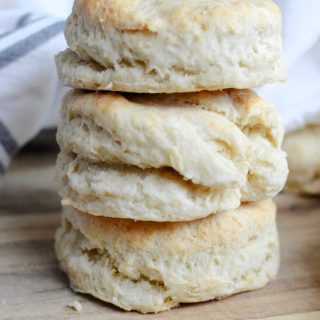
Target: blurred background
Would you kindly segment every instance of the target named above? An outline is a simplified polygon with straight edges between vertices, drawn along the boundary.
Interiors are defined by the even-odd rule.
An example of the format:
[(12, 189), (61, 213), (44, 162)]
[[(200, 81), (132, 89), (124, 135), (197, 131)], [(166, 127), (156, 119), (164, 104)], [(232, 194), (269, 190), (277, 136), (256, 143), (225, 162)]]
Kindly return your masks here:
[[(63, 24), (72, 6), (72, 0), (43, 1), (39, 0), (0, 0), (0, 145), (0, 174), (1, 206), (10, 198), (8, 193), (15, 193), (26, 184), (31, 188), (44, 189), (39, 186), (30, 183), (34, 174), (42, 173), (47, 182), (40, 182), (48, 188), (48, 182), (53, 180), (53, 165), (57, 149), (55, 141), (55, 129), (58, 119), (59, 104), (66, 89), (60, 85), (56, 74), (53, 56), (66, 47), (63, 32)], [(281, 113), (287, 132), (293, 131), (310, 124), (320, 124), (320, 20), (318, 16), (320, 11), (320, 0), (303, 1), (299, 0), (276, 0), (283, 13), (283, 40), (288, 72), (288, 81), (284, 84), (279, 83), (265, 86), (257, 89), (260, 95), (274, 104)], [(15, 173), (18, 169), (30, 165), (30, 169), (25, 177)], [(9, 168), (12, 173), (9, 180), (5, 174)], [(19, 152), (19, 156), (12, 164), (12, 160)], [(59, 199), (52, 194), (51, 198)], [(52, 181), (52, 190), (55, 188)]]

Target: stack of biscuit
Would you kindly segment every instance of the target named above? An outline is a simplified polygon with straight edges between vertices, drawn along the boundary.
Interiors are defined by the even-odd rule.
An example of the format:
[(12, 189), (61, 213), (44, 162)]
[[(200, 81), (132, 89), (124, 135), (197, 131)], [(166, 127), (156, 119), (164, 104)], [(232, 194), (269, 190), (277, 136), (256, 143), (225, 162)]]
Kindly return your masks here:
[(271, 199), (283, 188), (287, 174), (287, 161), (281, 148), (283, 129), (277, 110), (248, 89), (285, 78), (281, 44), (281, 17), (278, 7), (270, 0), (195, 0), (191, 1), (173, 0), (146, 1), (138, 0), (76, 0), (65, 28), (65, 34), (69, 48), (55, 57), (59, 75), (64, 84), (77, 89), (69, 92), (63, 100), (57, 138), (61, 151), (57, 163), (58, 182), (63, 206), (62, 224), (56, 234), (56, 252), (62, 269), (68, 274), (72, 287), (77, 291), (87, 293), (127, 310), (136, 310), (144, 313), (165, 311), (180, 304), (221, 298), (240, 292), (260, 288), (276, 277), (279, 261), (279, 247), (275, 216), (276, 208)]

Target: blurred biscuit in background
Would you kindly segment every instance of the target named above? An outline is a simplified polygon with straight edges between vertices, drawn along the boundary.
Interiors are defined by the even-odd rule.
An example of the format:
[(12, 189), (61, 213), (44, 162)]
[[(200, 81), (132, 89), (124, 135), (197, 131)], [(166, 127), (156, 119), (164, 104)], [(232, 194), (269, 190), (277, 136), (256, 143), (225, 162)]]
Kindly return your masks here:
[(320, 194), (320, 125), (313, 124), (287, 134), (284, 141), (283, 148), (288, 154), (289, 175), (286, 186), (286, 190), (304, 194)]

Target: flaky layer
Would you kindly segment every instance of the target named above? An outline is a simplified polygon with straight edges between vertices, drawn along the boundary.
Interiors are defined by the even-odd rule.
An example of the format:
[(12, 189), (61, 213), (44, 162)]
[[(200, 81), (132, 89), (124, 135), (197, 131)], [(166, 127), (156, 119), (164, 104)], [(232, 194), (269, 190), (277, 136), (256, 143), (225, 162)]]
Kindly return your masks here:
[[(283, 129), (276, 110), (250, 91), (244, 90), (230, 90), (219, 92), (209, 92), (167, 95), (123, 95), (111, 93), (88, 93), (73, 91), (65, 98), (62, 107), (62, 120), (58, 129), (58, 141), (63, 150), (74, 153), (87, 160), (109, 164), (124, 164), (145, 169), (158, 169), (168, 167), (174, 170), (185, 180), (195, 185), (215, 190), (217, 197), (212, 203), (216, 203), (223, 194), (229, 193), (233, 195), (232, 205), (241, 201), (255, 201), (275, 196), (283, 187), (287, 173), (287, 166), (285, 155), (280, 148), (283, 135)], [(182, 214), (179, 219), (192, 219)], [(221, 210), (213, 205), (212, 209)], [(214, 212), (208, 209), (207, 214)]]
[(209, 214), (233, 209), (240, 206), (241, 196), (237, 189), (214, 189), (194, 184), (190, 181), (185, 181), (182, 176), (170, 168), (156, 169), (141, 169), (135, 166), (111, 165), (100, 163), (95, 163), (85, 160), (73, 155), (63, 152), (58, 156), (57, 167), (57, 174), (59, 185), (59, 192), (62, 197), (64, 205), (71, 205), (83, 211), (96, 215), (147, 221), (186, 221), (204, 217)]
[(56, 59), (59, 75), (64, 84), (76, 88), (155, 93), (189, 92), (230, 88), (250, 88), (285, 79), (281, 40), (281, 15), (276, 5), (271, 0), (215, 0), (211, 1), (199, 0), (188, 1), (178, 0), (144, 1), (140, 0), (120, 1), (105, 0), (101, 1), (89, 0), (76, 0), (72, 12), (66, 24), (65, 35), (70, 49), (58, 55)]
[(126, 310), (137, 310), (141, 312), (157, 312), (167, 310), (183, 302), (196, 302), (225, 297), (238, 292), (260, 288), (276, 276), (279, 262), (279, 247), (275, 219), (275, 205), (269, 200), (263, 202), (244, 205), (236, 210), (210, 216), (206, 218), (190, 222), (168, 223), (144, 222), (135, 222), (131, 220), (96, 217), (76, 210), (71, 207), (65, 208), (60, 229), (56, 233), (56, 252), (62, 268), (67, 272), (73, 288), (78, 291), (91, 294), (105, 301), (110, 302)]
[(288, 162), (290, 171), (285, 189), (296, 192), (307, 194), (320, 194), (320, 125), (316, 125), (314, 124), (288, 134), (285, 138), (283, 146), (288, 155)]

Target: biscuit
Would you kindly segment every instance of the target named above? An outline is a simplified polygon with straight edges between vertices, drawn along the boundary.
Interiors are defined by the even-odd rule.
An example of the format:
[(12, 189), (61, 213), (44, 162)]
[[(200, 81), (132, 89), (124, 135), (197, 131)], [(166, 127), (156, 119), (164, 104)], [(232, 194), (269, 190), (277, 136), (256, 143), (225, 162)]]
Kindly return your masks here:
[(223, 298), (239, 292), (260, 288), (276, 277), (279, 263), (279, 246), (275, 218), (275, 205), (270, 199), (262, 202), (245, 204), (235, 210), (209, 216), (205, 218), (189, 222), (136, 222), (132, 220), (97, 217), (69, 207), (64, 208), (61, 227), (57, 231), (55, 239), (55, 249), (62, 269), (68, 274), (72, 288), (77, 291), (89, 294), (127, 310), (136, 310), (144, 313), (165, 311), (180, 304)]
[(101, 1), (91, 0), (76, 0), (71, 14), (66, 23), (65, 34), (69, 49), (57, 55), (56, 60), (59, 76), (63, 83), (74, 88), (117, 91), (153, 93), (172, 93), (233, 88), (243, 89), (257, 87), (272, 82), (286, 80), (282, 53), (281, 32), (281, 14), (279, 8), (270, 0), (234, 0), (230, 1), (218, 0), (207, 1), (203, 0), (186, 1), (178, 0), (145, 1), (139, 0)]
[(286, 190), (304, 194), (312, 194), (316, 195), (320, 193), (320, 125), (313, 124), (287, 134), (284, 141), (283, 148), (288, 153), (289, 174), (286, 186)]
[(108, 165), (104, 163), (93, 163), (62, 151), (58, 157), (57, 166), (57, 174), (60, 194), (64, 205), (71, 205), (80, 210), (91, 214), (119, 218), (149, 221), (188, 221), (207, 216), (211, 213), (221, 212), (239, 207), (241, 200), (241, 193), (236, 189), (209, 188), (204, 186), (194, 184), (190, 181), (186, 181), (175, 171), (169, 168), (153, 169), (142, 169), (135, 166), (117, 165)]
[(103, 162), (108, 164), (123, 164), (148, 169), (171, 168), (185, 180), (221, 193), (230, 192), (239, 196), (242, 201), (256, 201), (275, 196), (283, 187), (287, 174), (287, 165), (285, 154), (280, 148), (283, 136), (283, 128), (276, 110), (252, 92), (247, 90), (229, 90), (223, 91), (165, 95), (148, 95), (105, 93), (91, 93), (72, 90), (64, 99), (61, 111), (62, 120), (58, 128), (57, 140), (63, 150), (77, 154), (81, 158), (95, 162)]

